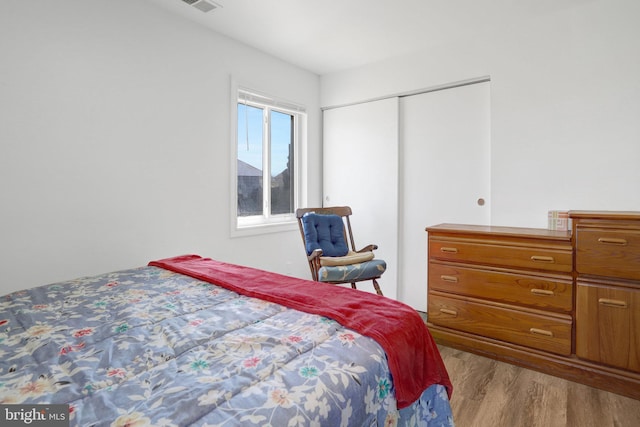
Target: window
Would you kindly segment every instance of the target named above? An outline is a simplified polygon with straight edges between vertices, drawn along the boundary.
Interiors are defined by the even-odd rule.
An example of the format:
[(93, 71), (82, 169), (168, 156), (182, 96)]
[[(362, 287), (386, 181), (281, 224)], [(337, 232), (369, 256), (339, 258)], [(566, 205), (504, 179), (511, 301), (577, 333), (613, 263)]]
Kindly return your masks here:
[(236, 123), (234, 147), (235, 159), (235, 230), (246, 229), (291, 223), (295, 223), (295, 212), (300, 194), (298, 148), (305, 115), (303, 108), (268, 97), (248, 90), (237, 88), (235, 111)]

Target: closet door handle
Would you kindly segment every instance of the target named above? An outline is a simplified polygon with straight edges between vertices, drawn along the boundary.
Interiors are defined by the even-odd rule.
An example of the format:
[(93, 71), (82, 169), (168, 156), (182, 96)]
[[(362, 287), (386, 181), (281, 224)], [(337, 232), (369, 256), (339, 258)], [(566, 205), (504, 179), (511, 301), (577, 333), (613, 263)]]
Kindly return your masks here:
[(549, 337), (553, 337), (553, 333), (551, 331), (535, 328), (530, 328), (530, 333), (538, 335), (541, 335)]
[(440, 250), (441, 252), (448, 253), (458, 253), (458, 249), (454, 247), (441, 247)]
[(554, 257), (548, 256), (544, 256), (534, 255), (530, 257), (531, 260), (535, 262), (554, 263), (555, 261)]
[(439, 311), (442, 313), (454, 316), (457, 316), (457, 311), (449, 309), (443, 308), (442, 307)]
[(549, 290), (533, 288), (530, 291), (532, 294), (544, 296), (554, 296), (554, 292)]
[(441, 275), (441, 280), (446, 281), (444, 282), (458, 283), (458, 279), (456, 276), (446, 275)]
[(598, 243), (604, 244), (623, 245), (627, 245), (627, 240), (622, 238), (614, 238), (602, 237), (598, 239)]
[(628, 305), (626, 301), (611, 299), (605, 298), (601, 298), (598, 300), (599, 304), (610, 307), (623, 308), (627, 308)]

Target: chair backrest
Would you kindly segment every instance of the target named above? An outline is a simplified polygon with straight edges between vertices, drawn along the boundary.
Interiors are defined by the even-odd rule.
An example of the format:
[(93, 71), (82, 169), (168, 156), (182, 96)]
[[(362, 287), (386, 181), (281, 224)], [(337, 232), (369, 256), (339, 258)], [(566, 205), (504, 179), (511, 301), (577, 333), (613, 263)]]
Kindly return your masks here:
[(355, 251), (355, 246), (349, 218), (352, 213), (351, 208), (347, 206), (341, 206), (337, 207), (315, 208), (301, 208), (296, 210), (296, 214), (302, 239), (308, 256), (316, 249), (322, 248), (324, 256), (341, 256), (346, 255), (349, 250)]

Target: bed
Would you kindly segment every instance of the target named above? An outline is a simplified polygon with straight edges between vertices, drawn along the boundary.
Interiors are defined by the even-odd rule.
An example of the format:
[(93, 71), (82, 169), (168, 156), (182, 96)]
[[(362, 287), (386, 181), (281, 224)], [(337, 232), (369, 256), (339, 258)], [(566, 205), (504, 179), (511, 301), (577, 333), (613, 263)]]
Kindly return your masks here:
[(391, 299), (351, 289), (304, 280), (191, 255), (153, 261), (147, 266), (42, 286), (6, 295), (0, 298), (0, 405), (69, 404), (69, 425), (88, 426), (230, 426), (234, 425), (287, 426), (453, 426), (449, 399), (453, 390), (441, 357), (421, 317), (414, 310)]

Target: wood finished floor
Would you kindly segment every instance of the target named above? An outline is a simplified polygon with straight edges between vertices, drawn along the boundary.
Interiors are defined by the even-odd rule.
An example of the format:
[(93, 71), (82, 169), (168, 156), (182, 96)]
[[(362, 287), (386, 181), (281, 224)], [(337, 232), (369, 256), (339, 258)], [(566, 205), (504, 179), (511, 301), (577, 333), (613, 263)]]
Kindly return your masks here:
[(628, 398), (491, 359), (443, 346), (438, 346), (454, 386), (454, 391), (451, 403), (456, 427), (636, 427), (640, 426), (640, 401)]

